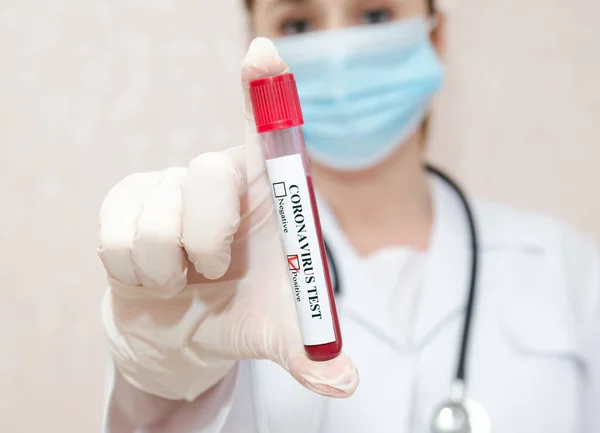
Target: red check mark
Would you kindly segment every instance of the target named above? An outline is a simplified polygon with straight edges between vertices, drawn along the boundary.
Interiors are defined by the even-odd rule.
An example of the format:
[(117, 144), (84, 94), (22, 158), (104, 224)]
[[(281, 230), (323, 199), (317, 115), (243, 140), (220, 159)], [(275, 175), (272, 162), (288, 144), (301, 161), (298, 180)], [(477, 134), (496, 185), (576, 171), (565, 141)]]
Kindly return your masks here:
[(298, 271), (300, 270), (299, 265), (299, 260), (297, 255), (293, 255), (295, 256), (288, 256), (288, 261), (289, 269), (294, 271)]

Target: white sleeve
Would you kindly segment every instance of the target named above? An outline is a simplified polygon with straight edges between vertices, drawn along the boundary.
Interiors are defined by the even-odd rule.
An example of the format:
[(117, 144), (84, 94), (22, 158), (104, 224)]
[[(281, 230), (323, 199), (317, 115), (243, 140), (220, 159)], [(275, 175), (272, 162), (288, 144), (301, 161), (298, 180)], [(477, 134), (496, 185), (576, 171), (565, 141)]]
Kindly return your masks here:
[(584, 388), (582, 415), (583, 419), (583, 433), (600, 433), (600, 295), (600, 252), (597, 246), (589, 239), (582, 236), (576, 236), (570, 243), (573, 248), (566, 249), (569, 272), (570, 289), (578, 302), (582, 333), (581, 348), (584, 362), (583, 366)]
[(586, 363), (584, 372), (586, 380), (586, 392), (584, 400), (584, 411), (585, 433), (595, 433), (600, 432), (600, 328), (600, 256), (597, 256), (597, 262), (590, 283), (589, 288), (594, 294), (594, 311), (588, 323), (586, 335), (584, 335), (584, 347)]
[(224, 427), (230, 414), (233, 404), (239, 370), (238, 365), (215, 386), (192, 402), (168, 400), (148, 394), (134, 387), (124, 379), (112, 363), (109, 369), (108, 385), (102, 433), (224, 433)]

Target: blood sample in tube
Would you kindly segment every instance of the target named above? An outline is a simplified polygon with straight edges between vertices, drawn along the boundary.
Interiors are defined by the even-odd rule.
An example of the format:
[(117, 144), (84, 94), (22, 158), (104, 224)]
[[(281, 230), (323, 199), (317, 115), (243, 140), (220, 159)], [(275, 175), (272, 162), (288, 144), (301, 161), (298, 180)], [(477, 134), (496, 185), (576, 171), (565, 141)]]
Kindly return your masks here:
[(292, 73), (250, 81), (250, 93), (254, 116), (264, 155), (284, 251), (304, 346), (308, 357), (315, 361), (326, 361), (337, 357), (342, 349), (342, 340), (317, 205), (304, 138), (301, 127), (304, 123), (295, 80)]

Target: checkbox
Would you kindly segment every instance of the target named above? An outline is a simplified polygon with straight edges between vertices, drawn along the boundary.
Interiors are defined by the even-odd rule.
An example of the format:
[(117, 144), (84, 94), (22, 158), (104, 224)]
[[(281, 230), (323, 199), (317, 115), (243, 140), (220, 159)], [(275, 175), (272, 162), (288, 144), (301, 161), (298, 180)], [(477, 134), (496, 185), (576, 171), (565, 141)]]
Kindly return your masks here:
[(288, 255), (287, 258), (289, 269), (289, 270), (294, 271), (298, 271), (300, 270), (300, 266), (299, 259), (298, 255)]
[(284, 182), (277, 182), (279, 183), (274, 183), (273, 186), (274, 194), (275, 198), (282, 198), (287, 196), (287, 193)]

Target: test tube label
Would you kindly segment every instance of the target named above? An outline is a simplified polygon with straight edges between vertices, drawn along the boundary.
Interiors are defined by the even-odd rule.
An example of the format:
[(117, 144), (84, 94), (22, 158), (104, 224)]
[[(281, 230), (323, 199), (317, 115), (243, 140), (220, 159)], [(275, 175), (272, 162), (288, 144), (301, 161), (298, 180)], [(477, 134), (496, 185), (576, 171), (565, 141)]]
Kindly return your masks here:
[(319, 345), (335, 342), (334, 322), (332, 317), (320, 243), (317, 233), (314, 211), (311, 201), (311, 194), (300, 153), (267, 160), (265, 165), (272, 184), (273, 195), (278, 218), (279, 228), (287, 258), (287, 265), (293, 290), (304, 345)]

